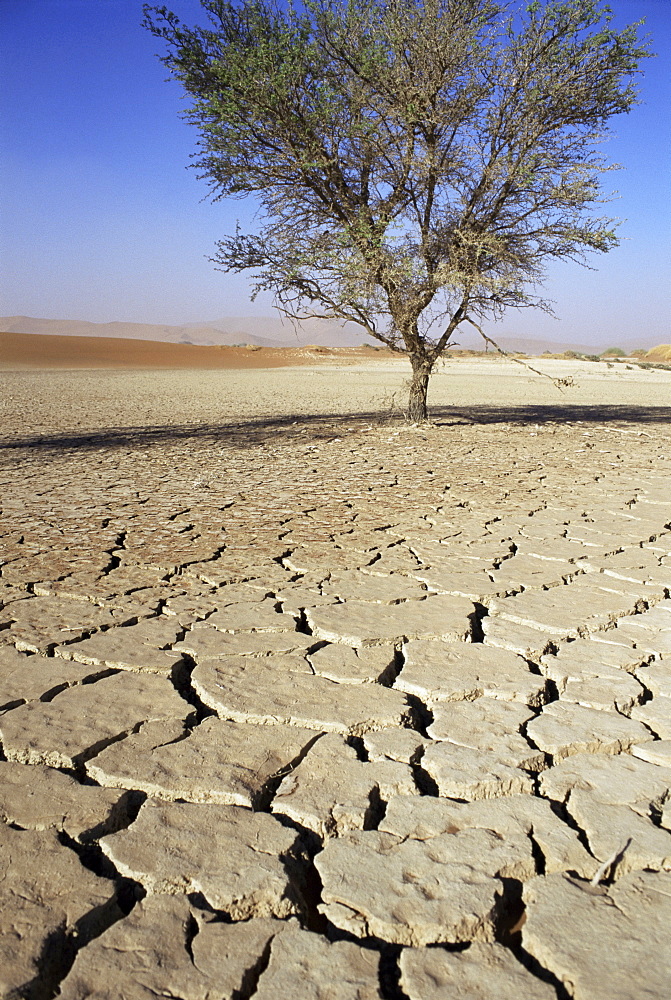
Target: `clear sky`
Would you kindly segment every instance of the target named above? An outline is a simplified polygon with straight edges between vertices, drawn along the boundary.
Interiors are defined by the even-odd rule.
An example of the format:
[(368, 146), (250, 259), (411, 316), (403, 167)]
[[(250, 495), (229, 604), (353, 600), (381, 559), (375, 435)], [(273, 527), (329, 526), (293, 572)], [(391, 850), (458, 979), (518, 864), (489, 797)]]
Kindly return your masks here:
[[(270, 297), (250, 303), (247, 278), (217, 272), (208, 260), (217, 240), (251, 217), (252, 207), (238, 201), (214, 203), (204, 200), (208, 185), (187, 168), (198, 133), (178, 116), (184, 105), (179, 84), (166, 81), (167, 71), (156, 57), (162, 44), (141, 27), (141, 0), (0, 0), (0, 208), (1, 314), (51, 318), (177, 324), (237, 315), (272, 315)], [(657, 59), (646, 60), (640, 93), (644, 103), (615, 121), (617, 136), (605, 149), (610, 159), (627, 168), (606, 178), (620, 198), (606, 209), (623, 220), (620, 248), (594, 259), (595, 272), (565, 262), (554, 267), (545, 289), (560, 318), (557, 322), (540, 313), (509, 314), (492, 332), (615, 345), (622, 337), (648, 338), (650, 345), (670, 341), (671, 251), (671, 0), (611, 0), (618, 27), (645, 18)], [(205, 23), (205, 15), (197, 0), (167, 0), (185, 24)]]

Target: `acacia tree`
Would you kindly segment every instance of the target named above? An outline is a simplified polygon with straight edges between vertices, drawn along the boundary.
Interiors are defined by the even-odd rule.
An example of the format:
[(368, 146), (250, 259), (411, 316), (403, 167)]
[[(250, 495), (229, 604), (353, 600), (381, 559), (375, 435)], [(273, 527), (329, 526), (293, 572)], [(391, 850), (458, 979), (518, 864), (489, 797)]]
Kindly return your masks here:
[(506, 308), (551, 307), (537, 294), (548, 261), (565, 257), (583, 263), (590, 251), (606, 252), (617, 244), (613, 220), (593, 214), (602, 198), (600, 176), (611, 168), (596, 150), (612, 117), (629, 110), (637, 100), (633, 81), (648, 48), (638, 40), (638, 24), (616, 33), (609, 12), (590, 0), (536, 1), (520, 10), (497, 0), (304, 0), (300, 10), (268, 0), (201, 0), (211, 26), (187, 28), (167, 8), (145, 6), (145, 25), (168, 44), (163, 61), (194, 101), (186, 115), (200, 130), (197, 164), (216, 198), (255, 196), (260, 207), (255, 233), (236, 232), (218, 243), (214, 262), (225, 271), (253, 271), (255, 291), (271, 290), (279, 310), (296, 319), (318, 316), (352, 321), (393, 350), (408, 354), (412, 369), (409, 404), (410, 419), (424, 420), (430, 373), (460, 324), (498, 319)]

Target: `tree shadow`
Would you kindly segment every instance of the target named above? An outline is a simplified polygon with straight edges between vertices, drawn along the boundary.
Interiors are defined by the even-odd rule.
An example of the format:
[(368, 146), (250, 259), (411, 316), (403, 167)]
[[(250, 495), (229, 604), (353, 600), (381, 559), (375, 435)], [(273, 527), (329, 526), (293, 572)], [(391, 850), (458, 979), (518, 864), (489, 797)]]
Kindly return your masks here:
[[(307, 415), (297, 414), (223, 423), (111, 427), (89, 431), (55, 433), (0, 439), (0, 447), (13, 451), (34, 449), (49, 452), (148, 447), (198, 441), (233, 447), (251, 447), (299, 439), (304, 442), (332, 439), (334, 435), (374, 424), (381, 427), (402, 426), (406, 423), (402, 414), (378, 410), (340, 414), (326, 413)], [(589, 405), (552, 405), (498, 406), (481, 404), (468, 406), (448, 406), (432, 407), (430, 414), (432, 423), (437, 426), (511, 424), (515, 426), (571, 423), (637, 425), (671, 423), (671, 406)]]
[(481, 405), (436, 407), (431, 410), (435, 422), (453, 422), (456, 418), (463, 422), (481, 424), (504, 423), (519, 425), (532, 424), (567, 424), (581, 422), (596, 424), (642, 424), (667, 423), (671, 420), (671, 406), (653, 406), (606, 404), (592, 404), (574, 405), (563, 403), (559, 404), (535, 404), (523, 406), (509, 406)]
[(276, 443), (279, 439), (331, 439), (341, 430), (345, 430), (353, 425), (366, 426), (372, 421), (380, 421), (380, 412), (364, 413), (359, 412), (348, 414), (325, 414), (303, 415), (299, 414), (222, 423), (181, 424), (117, 427), (109, 427), (87, 431), (32, 435), (10, 439), (0, 437), (0, 447), (9, 450), (36, 449), (47, 451), (88, 450), (139, 447), (200, 441), (223, 445), (248, 447)]

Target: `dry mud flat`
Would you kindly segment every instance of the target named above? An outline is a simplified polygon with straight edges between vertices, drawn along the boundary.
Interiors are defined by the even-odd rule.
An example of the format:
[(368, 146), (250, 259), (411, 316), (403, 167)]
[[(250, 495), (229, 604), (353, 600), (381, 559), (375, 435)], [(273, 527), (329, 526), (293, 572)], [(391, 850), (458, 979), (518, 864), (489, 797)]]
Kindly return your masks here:
[(562, 395), (512, 368), (473, 362), (433, 380), (436, 425), (423, 428), (353, 413), (386, 410), (406, 371), (391, 364), (237, 373), (6, 372), (3, 376), (0, 541), (0, 994), (9, 998), (293, 998), (323, 1000), (502, 998), (613, 1000), (667, 997), (671, 971), (671, 532), (669, 375), (574, 366), (576, 387)]

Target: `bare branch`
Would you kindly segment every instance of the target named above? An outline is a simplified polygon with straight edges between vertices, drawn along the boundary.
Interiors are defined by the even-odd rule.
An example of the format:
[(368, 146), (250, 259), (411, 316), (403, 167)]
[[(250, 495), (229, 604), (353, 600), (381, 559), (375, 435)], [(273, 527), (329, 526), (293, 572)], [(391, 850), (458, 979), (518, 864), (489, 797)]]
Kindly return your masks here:
[(555, 378), (535, 368), (512, 353), (506, 351), (499, 346), (492, 338), (488, 337), (477, 323), (469, 317), (465, 315), (464, 320), (476, 328), (485, 342), (493, 346), (498, 353), (535, 374), (548, 379), (561, 391), (573, 385), (573, 381), (571, 377), (559, 378)]

